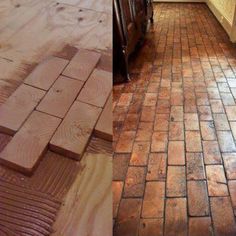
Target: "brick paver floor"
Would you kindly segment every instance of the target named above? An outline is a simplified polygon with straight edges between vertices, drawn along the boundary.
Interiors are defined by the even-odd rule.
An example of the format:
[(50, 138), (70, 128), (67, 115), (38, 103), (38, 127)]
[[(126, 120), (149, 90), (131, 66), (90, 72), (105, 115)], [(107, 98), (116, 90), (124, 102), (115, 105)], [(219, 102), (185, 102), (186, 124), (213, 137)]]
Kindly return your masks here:
[(157, 236), (161, 235), (172, 236), (184, 235), (197, 236), (215, 235), (220, 236), (231, 236), (236, 235), (236, 144), (236, 49), (221, 26), (205, 4), (160, 3), (154, 6), (155, 22), (148, 33), (143, 46), (138, 52), (131, 65), (131, 74), (132, 82), (114, 86), (114, 110), (113, 114), (114, 139), (113, 184), (114, 236)]

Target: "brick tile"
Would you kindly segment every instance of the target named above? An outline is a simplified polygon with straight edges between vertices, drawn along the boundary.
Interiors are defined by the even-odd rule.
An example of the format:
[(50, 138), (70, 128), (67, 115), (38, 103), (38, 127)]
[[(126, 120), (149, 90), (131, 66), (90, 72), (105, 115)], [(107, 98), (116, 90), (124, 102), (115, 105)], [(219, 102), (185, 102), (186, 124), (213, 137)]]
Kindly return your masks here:
[(142, 197), (144, 193), (145, 183), (146, 168), (144, 167), (129, 167), (128, 170), (125, 182), (124, 191), (124, 197)]
[(117, 219), (117, 221), (114, 228), (114, 236), (123, 236), (138, 235), (140, 217), (142, 200), (140, 199), (122, 199), (121, 201)]
[(126, 172), (127, 174), (128, 167), (130, 160), (130, 154), (115, 154), (113, 158), (113, 180), (115, 180), (124, 181), (126, 177)]
[(109, 72), (96, 69), (95, 69), (82, 89), (77, 99), (78, 100), (82, 102), (90, 104), (99, 107), (104, 107), (105, 104), (110, 94), (112, 87), (112, 74)]
[(209, 105), (208, 97), (207, 93), (196, 93), (197, 103), (198, 106), (205, 105)]
[(236, 180), (230, 180), (229, 182), (228, 180), (228, 185), (231, 199), (234, 212), (234, 215), (236, 215)]
[(130, 165), (141, 166), (147, 165), (148, 153), (149, 155), (150, 147), (150, 143), (148, 142), (135, 142), (133, 148), (132, 154), (131, 156)]
[(155, 107), (146, 107), (144, 106), (142, 110), (141, 116), (140, 120), (144, 122), (153, 122), (155, 117)]
[(205, 216), (209, 215), (209, 211), (208, 198), (206, 181), (189, 181), (187, 182), (188, 196), (188, 205), (189, 215), (192, 216)]
[(154, 181), (154, 180), (158, 181), (162, 181), (166, 179), (166, 173), (167, 159), (167, 155), (164, 153), (152, 153), (149, 155), (148, 168), (146, 178), (147, 181)]
[(224, 113), (224, 108), (221, 100), (210, 100), (210, 102), (213, 114), (214, 113)]
[(135, 131), (125, 131), (123, 132), (122, 132), (118, 141), (116, 148), (116, 152), (123, 153), (131, 153), (132, 151), (133, 144), (135, 136)]
[(183, 122), (170, 122), (169, 133), (169, 140), (184, 140), (184, 127)]
[(151, 152), (166, 152), (167, 150), (168, 139), (167, 139), (168, 137), (167, 132), (154, 132), (152, 136)]
[(225, 114), (213, 114), (215, 124), (216, 130), (230, 130), (229, 124), (227, 118)]
[(87, 144), (91, 136), (96, 123), (101, 112), (101, 109), (87, 104), (76, 101), (72, 106), (64, 119), (55, 133), (53, 137), (50, 142), (50, 149), (58, 153), (74, 159), (80, 159), (82, 156), (87, 146)]
[(113, 200), (113, 218), (116, 218), (117, 216), (119, 206), (121, 199), (122, 192), (123, 188), (123, 182), (113, 181), (112, 184)]
[(230, 122), (230, 125), (233, 136), (234, 140), (236, 140), (236, 122)]
[(235, 142), (234, 142), (232, 134), (230, 131), (218, 131), (217, 134), (220, 147), (220, 150), (223, 152), (235, 152), (236, 150)]
[(166, 195), (169, 197), (181, 197), (186, 196), (186, 180), (185, 167), (183, 166), (168, 166), (167, 177), (167, 191)]
[(220, 99), (220, 95), (218, 89), (219, 88), (207, 88), (208, 94), (210, 99)]
[(228, 194), (228, 192), (226, 180), (223, 166), (221, 165), (210, 165), (206, 166), (206, 171), (208, 183), (208, 188), (209, 196), (227, 196)]
[(69, 64), (63, 72), (63, 75), (76, 79), (83, 81), (86, 81), (97, 64), (101, 56), (101, 54), (96, 52), (80, 49), (72, 59)]
[(212, 121), (201, 121), (200, 123), (201, 131), (202, 139), (205, 140), (216, 140), (216, 134), (214, 124)]
[(198, 110), (200, 119), (200, 121), (209, 121), (213, 120), (211, 111), (210, 106), (198, 106)]
[(170, 111), (170, 101), (168, 100), (163, 100), (159, 99), (157, 102), (157, 108), (156, 106), (157, 113), (163, 114), (168, 113), (169, 115)]
[(155, 118), (154, 129), (154, 131), (168, 131), (169, 121), (169, 114), (157, 114)]
[(157, 101), (157, 93), (146, 93), (145, 96), (143, 104), (143, 106), (155, 106)]
[(146, 185), (145, 189), (145, 193), (143, 201), (142, 214), (142, 218), (163, 218), (164, 214), (164, 209), (165, 189), (165, 183), (163, 182), (147, 182)]
[(159, 85), (160, 84), (156, 82), (152, 82), (148, 85), (147, 92), (148, 93), (157, 93), (158, 91)]
[(139, 115), (137, 114), (132, 114), (132, 113), (130, 114), (128, 113), (124, 122), (123, 129), (124, 130), (134, 130), (134, 132), (137, 128), (139, 121)]
[(67, 112), (71, 106), (78, 94), (83, 85), (84, 84), (80, 81), (74, 80), (63, 76), (60, 76), (56, 81), (43, 99), (40, 103), (37, 108), (37, 110), (62, 118), (64, 118)]
[(225, 154), (221, 154), (223, 155), (224, 165), (226, 173), (227, 179), (236, 179), (236, 153), (223, 153)]
[(183, 106), (172, 106), (171, 108), (171, 112), (170, 117), (171, 121), (183, 121)]
[(131, 102), (133, 97), (133, 93), (122, 93), (117, 104), (117, 106), (129, 106)]
[(198, 131), (187, 131), (185, 132), (186, 140), (186, 151), (189, 152), (201, 152), (202, 150), (201, 141), (200, 132)]
[(229, 121), (236, 121), (236, 106), (225, 106), (226, 113)]
[(233, 105), (231, 106), (235, 105), (235, 102), (233, 96), (229, 93), (221, 93), (221, 95), (222, 101), (225, 106), (230, 106)]
[(203, 141), (203, 142), (204, 160), (205, 164), (221, 164), (222, 162), (221, 154), (219, 148), (218, 142), (216, 141)]
[(139, 236), (163, 236), (163, 219), (141, 219), (140, 223), (139, 232)]
[(201, 180), (206, 178), (205, 173), (203, 160), (203, 156), (202, 153), (188, 153), (186, 154), (187, 166), (187, 179), (190, 180)]
[(184, 117), (185, 130), (199, 130), (199, 126), (198, 115), (197, 113), (186, 113), (185, 112)]
[(184, 142), (182, 141), (169, 141), (168, 148), (168, 165), (185, 165), (185, 151)]
[(153, 124), (152, 122), (139, 122), (138, 130), (137, 131), (135, 140), (138, 141), (149, 141), (151, 140)]
[(5, 103), (0, 106), (0, 131), (7, 134), (12, 135), (19, 130), (19, 129), (25, 121), (30, 114), (34, 109), (43, 97), (45, 94), (45, 92), (39, 89), (26, 85), (25, 86), (24, 84), (17, 88), (17, 89), (8, 99)]
[(230, 199), (229, 197), (212, 197), (211, 199), (210, 197), (210, 202), (212, 214), (212, 218), (214, 227), (215, 234), (216, 236), (227, 235), (236, 235), (236, 225), (231, 204)]
[(21, 128), (15, 135), (1, 153), (0, 156), (0, 162), (5, 165), (9, 167), (13, 168), (25, 174), (31, 175), (45, 152), (47, 150), (48, 144), (55, 131), (59, 125), (61, 121), (60, 119), (37, 111), (34, 111), (27, 120)]
[(213, 232), (211, 218), (209, 217), (189, 217), (189, 235), (192, 236), (213, 236)]
[(61, 58), (53, 57), (49, 57), (38, 65), (29, 75), (24, 81), (24, 83), (44, 90), (49, 90), (49, 89), (59, 76), (68, 63), (68, 60), (63, 59)]
[(165, 225), (164, 227), (165, 235), (172, 236), (187, 236), (187, 213), (186, 198), (171, 198), (166, 200), (166, 204)]

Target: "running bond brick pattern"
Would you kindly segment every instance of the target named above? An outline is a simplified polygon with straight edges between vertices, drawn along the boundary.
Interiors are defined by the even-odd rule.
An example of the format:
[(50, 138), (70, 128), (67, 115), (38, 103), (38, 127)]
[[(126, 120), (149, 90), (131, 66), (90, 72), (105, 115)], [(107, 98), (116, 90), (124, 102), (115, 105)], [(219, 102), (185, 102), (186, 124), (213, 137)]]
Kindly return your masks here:
[(28, 76), (24, 82), (0, 108), (0, 131), (7, 134), (15, 134), (11, 140), (0, 154), (0, 162), (25, 174), (31, 175), (50, 144), (51, 150), (58, 153), (77, 160), (81, 159), (93, 133), (96, 125), (96, 136), (111, 140), (112, 132), (111, 133), (112, 115), (106, 116), (112, 108), (112, 101), (103, 109), (107, 101), (112, 89), (112, 79), (111, 72), (99, 68), (106, 68), (108, 58), (100, 62), (101, 54), (97, 52), (81, 49), (73, 52), (70, 59), (66, 53), (59, 53), (59, 57), (53, 56), (40, 63)]
[(113, 163), (114, 217), (114, 236), (157, 236), (161, 235), (170, 236), (184, 235), (197, 236), (203, 235), (230, 236), (236, 235), (236, 148), (235, 144), (236, 134), (236, 51), (234, 46), (229, 40), (225, 32), (205, 4), (179, 3), (160, 3), (154, 5), (154, 25), (151, 26), (143, 45), (131, 61), (131, 82), (114, 86), (113, 93), (113, 133), (114, 159)]

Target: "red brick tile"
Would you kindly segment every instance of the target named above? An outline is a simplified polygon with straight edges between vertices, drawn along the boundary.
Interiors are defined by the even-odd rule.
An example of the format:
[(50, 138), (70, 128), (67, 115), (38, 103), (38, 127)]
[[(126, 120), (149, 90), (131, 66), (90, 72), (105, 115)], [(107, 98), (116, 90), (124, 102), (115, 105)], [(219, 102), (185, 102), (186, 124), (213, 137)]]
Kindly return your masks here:
[(140, 199), (122, 199), (121, 201), (116, 223), (114, 229), (114, 236), (123, 236), (138, 235), (140, 217), (142, 200)]
[(230, 125), (233, 136), (234, 140), (236, 140), (236, 122), (230, 122)]
[(192, 236), (212, 236), (213, 234), (212, 224), (211, 219), (210, 217), (190, 217), (189, 220), (189, 235)]
[(117, 180), (122, 181), (120, 180), (124, 181), (126, 177), (126, 172), (127, 174), (128, 167), (130, 160), (130, 154), (115, 154), (113, 158), (113, 180)]
[(189, 152), (200, 152), (202, 151), (201, 140), (200, 132), (198, 131), (187, 131), (185, 132), (186, 144), (186, 151)]
[(119, 206), (121, 199), (122, 192), (123, 188), (123, 182), (113, 181), (112, 184), (113, 200), (113, 218), (116, 218), (117, 216)]
[(165, 183), (163, 182), (155, 182), (151, 181), (153, 182), (148, 182), (146, 183), (144, 199), (143, 200), (142, 214), (142, 218), (163, 218), (164, 214), (164, 209), (165, 189)]
[(135, 142), (133, 148), (132, 154), (131, 156), (130, 165), (140, 166), (144, 166), (147, 165), (148, 153), (149, 155), (150, 147), (150, 143), (148, 142)]
[(230, 180), (229, 182), (228, 180), (228, 185), (231, 199), (234, 212), (234, 215), (236, 215), (236, 180)]
[(215, 124), (216, 130), (230, 130), (229, 124), (227, 118), (225, 114), (213, 114)]
[(213, 120), (211, 111), (210, 106), (198, 106), (198, 110), (200, 119), (200, 121), (209, 121)]
[(135, 131), (125, 131), (121, 133), (120, 137), (116, 146), (116, 152), (121, 153), (131, 153), (132, 151), (133, 144), (135, 136)]
[(137, 128), (139, 121), (139, 115), (137, 114), (130, 114), (128, 113), (124, 122), (123, 129), (124, 130), (134, 130), (134, 132)]
[(220, 96), (218, 88), (207, 88), (208, 93), (209, 97), (209, 99), (220, 99)]
[(144, 106), (142, 110), (141, 116), (140, 120), (144, 122), (153, 122), (155, 117), (155, 107), (146, 107)]
[(236, 150), (235, 142), (234, 142), (232, 134), (230, 131), (218, 131), (217, 134), (220, 147), (220, 150), (223, 152), (235, 152)]
[(205, 140), (216, 140), (216, 134), (214, 124), (212, 121), (201, 121), (200, 123), (201, 131), (202, 139)]
[(199, 126), (198, 115), (197, 113), (186, 113), (185, 112), (184, 117), (185, 130), (199, 130)]
[(19, 130), (19, 129), (25, 121), (30, 114), (38, 104), (45, 94), (45, 92), (39, 89), (26, 85), (22, 84), (24, 85), (19, 86), (15, 92), (11, 95), (5, 103), (1, 105), (0, 110), (0, 131), (7, 134), (12, 135)]
[(160, 181), (162, 181), (166, 179), (166, 173), (167, 159), (167, 155), (164, 153), (152, 153), (149, 155), (148, 168), (147, 174), (146, 176), (146, 180), (151, 181), (155, 180)]
[(146, 93), (145, 96), (143, 104), (143, 106), (155, 106), (157, 101), (157, 93)]
[(64, 71), (63, 74), (69, 77), (83, 81), (86, 81), (93, 70), (97, 64), (101, 56), (101, 54), (96, 52), (80, 49), (77, 54), (73, 57), (69, 64)]
[(209, 102), (207, 93), (196, 93), (197, 104), (198, 106), (202, 106), (209, 105)]
[(224, 235), (236, 235), (236, 225), (231, 204), (230, 199), (229, 197), (212, 197), (211, 199), (210, 197), (210, 202), (212, 214), (212, 218), (214, 227), (215, 235), (219, 236)]
[(224, 108), (221, 100), (210, 100), (211, 108), (213, 113), (224, 113)]
[(184, 140), (184, 127), (183, 122), (170, 122), (169, 133), (169, 140)]
[(137, 131), (135, 140), (138, 141), (149, 141), (151, 140), (153, 124), (152, 122), (139, 122), (138, 130)]
[(231, 106), (235, 105), (235, 102), (233, 96), (232, 97), (231, 93), (222, 93), (220, 94), (221, 96), (222, 101), (225, 106), (230, 106), (233, 105)]
[(171, 121), (183, 121), (183, 106), (172, 106), (171, 108), (171, 112), (170, 117)]
[(154, 132), (152, 136), (151, 152), (166, 152), (167, 150), (168, 139), (167, 135), (168, 136), (167, 132)]
[(205, 171), (204, 166), (202, 153), (188, 153), (186, 154), (187, 166), (187, 179), (190, 180), (201, 180), (206, 178), (205, 173)]
[(228, 194), (228, 190), (225, 176), (224, 169), (222, 165), (207, 165), (206, 167), (206, 171), (208, 183), (208, 188), (209, 196), (227, 196)]
[(208, 198), (207, 188), (206, 181), (189, 181), (187, 182), (188, 196), (188, 205), (189, 215), (192, 216), (205, 216), (209, 215), (209, 211)]
[(56, 80), (59, 76), (68, 63), (70, 61), (61, 58), (53, 57), (49, 57), (38, 65), (30, 74), (24, 81), (24, 83), (47, 91)]
[(73, 104), (66, 116), (58, 128), (50, 142), (50, 149), (58, 153), (74, 159), (80, 159), (82, 156), (87, 146), (89, 140), (91, 136), (98, 119), (101, 112), (101, 109), (91, 105), (77, 101), (73, 103)]
[(160, 84), (156, 82), (152, 82), (148, 85), (147, 92), (148, 93), (157, 93), (158, 91), (159, 85)]
[(157, 103), (157, 108), (156, 106), (157, 113), (163, 114), (166, 113), (168, 113), (169, 115), (170, 111), (170, 101), (168, 100), (161, 100), (159, 99)]
[(169, 197), (181, 197), (186, 196), (186, 178), (185, 167), (183, 166), (168, 166), (167, 175), (167, 190), (166, 195)]
[(124, 197), (142, 197), (144, 193), (145, 183), (146, 168), (144, 167), (129, 167), (128, 170), (125, 182), (124, 191)]
[(154, 129), (154, 131), (168, 131), (169, 121), (169, 114), (157, 114), (155, 118)]
[(164, 227), (165, 235), (171, 236), (175, 236), (179, 235), (187, 236), (187, 213), (186, 198), (171, 198), (166, 200), (166, 204), (165, 225)]
[(163, 236), (163, 219), (141, 219), (140, 223), (139, 232), (139, 236)]
[(185, 151), (184, 142), (182, 141), (169, 141), (168, 148), (168, 165), (185, 165)]
[(229, 121), (236, 121), (236, 106), (225, 106), (227, 116)]
[(222, 156), (223, 154), (224, 165), (226, 173), (227, 179), (236, 179), (236, 153), (223, 153)]
[(129, 106), (131, 102), (133, 97), (133, 93), (122, 93), (117, 104), (117, 106)]
[(221, 164), (222, 162), (221, 154), (219, 148), (218, 142), (216, 141), (203, 141), (203, 142), (204, 160), (205, 164)]

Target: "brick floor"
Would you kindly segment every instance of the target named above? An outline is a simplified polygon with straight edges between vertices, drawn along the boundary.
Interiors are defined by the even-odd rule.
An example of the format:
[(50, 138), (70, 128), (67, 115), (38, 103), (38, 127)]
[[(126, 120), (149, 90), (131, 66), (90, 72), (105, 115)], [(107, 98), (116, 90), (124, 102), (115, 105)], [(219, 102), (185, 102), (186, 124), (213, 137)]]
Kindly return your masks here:
[(158, 3), (154, 7), (154, 24), (150, 29), (142, 48), (137, 52), (137, 56), (131, 63), (131, 82), (114, 86), (113, 94), (114, 112), (114, 148), (115, 152), (113, 166), (114, 172), (114, 231), (116, 236), (188, 235), (192, 236), (199, 235), (236, 235), (236, 148), (235, 144), (236, 134), (236, 62), (234, 46), (229, 40), (225, 32), (205, 4)]

